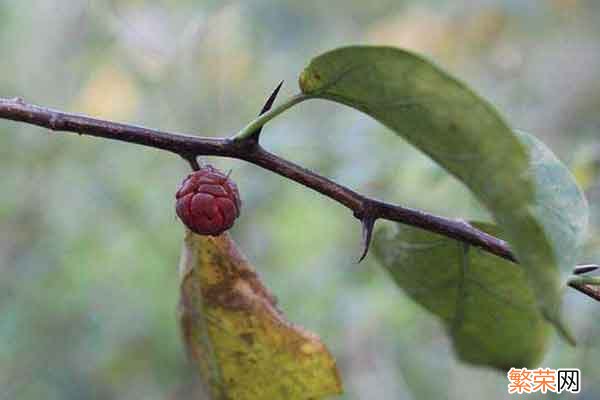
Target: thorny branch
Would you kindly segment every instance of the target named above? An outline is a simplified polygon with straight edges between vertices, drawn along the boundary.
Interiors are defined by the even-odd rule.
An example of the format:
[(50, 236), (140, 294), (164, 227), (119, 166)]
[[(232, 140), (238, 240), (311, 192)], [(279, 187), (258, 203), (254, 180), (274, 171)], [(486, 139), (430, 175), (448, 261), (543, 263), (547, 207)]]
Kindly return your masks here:
[[(385, 219), (421, 228), (480, 248), (488, 252), (514, 262), (518, 262), (507, 242), (479, 230), (462, 220), (447, 218), (369, 198), (299, 165), (295, 164), (264, 149), (259, 142), (260, 129), (253, 134), (243, 138), (208, 138), (161, 131), (138, 126), (97, 119), (86, 116), (64, 112), (29, 104), (20, 98), (0, 98), (0, 118), (32, 124), (55, 131), (70, 132), (133, 143), (168, 151), (177, 155), (189, 162), (193, 169), (198, 169), (197, 156), (219, 156), (243, 160), (278, 174), (316, 191), (346, 206), (363, 225), (363, 242), (364, 248), (361, 260), (366, 256), (374, 224), (377, 219)], [(600, 302), (600, 292), (589, 285), (571, 282), (568, 285)], [(281, 85), (281, 83), (269, 98), (261, 113), (269, 110)], [(590, 272), (599, 266), (584, 266), (588, 269), (580, 273)]]

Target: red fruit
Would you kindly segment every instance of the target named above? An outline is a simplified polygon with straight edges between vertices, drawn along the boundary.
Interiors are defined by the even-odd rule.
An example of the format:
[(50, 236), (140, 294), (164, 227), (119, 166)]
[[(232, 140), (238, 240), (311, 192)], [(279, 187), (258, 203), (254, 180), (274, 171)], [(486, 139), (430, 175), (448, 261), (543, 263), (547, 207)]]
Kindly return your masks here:
[(231, 228), (240, 213), (241, 202), (239, 193), (236, 184), (225, 174), (211, 166), (207, 165), (189, 175), (183, 182), (176, 194), (176, 213), (184, 224), (192, 231), (198, 234), (216, 236)]

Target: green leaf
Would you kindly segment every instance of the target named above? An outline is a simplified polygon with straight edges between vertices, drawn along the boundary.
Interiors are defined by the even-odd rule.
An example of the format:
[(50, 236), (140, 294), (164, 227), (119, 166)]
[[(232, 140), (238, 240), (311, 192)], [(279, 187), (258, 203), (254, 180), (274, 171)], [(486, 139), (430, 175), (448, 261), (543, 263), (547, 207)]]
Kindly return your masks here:
[[(504, 370), (514, 367), (534, 367), (543, 357), (549, 339), (549, 327), (536, 304), (534, 294), (527, 281), (524, 269), (518, 265), (478, 249), (439, 235), (397, 223), (395, 228), (379, 229), (375, 236), (374, 253), (383, 266), (388, 270), (395, 281), (410, 297), (434, 314), (441, 318), (451, 337), (456, 353), (460, 359), (474, 364), (490, 366)], [(490, 234), (501, 236), (500, 230), (491, 224), (472, 224)]]
[[(558, 173), (559, 167), (543, 174), (536, 185), (529, 171), (532, 158), (522, 140), (528, 143), (512, 131), (494, 108), (465, 85), (422, 57), (397, 48), (357, 46), (337, 49), (316, 57), (300, 75), (300, 87), (305, 95), (335, 101), (358, 109), (378, 120), (421, 150), (463, 182), (490, 211), (526, 272), (528, 283), (532, 288), (543, 315), (564, 333), (560, 319), (561, 290), (558, 269), (568, 270), (572, 268), (577, 248), (571, 245), (579, 241), (581, 227), (585, 225), (587, 210), (585, 202), (567, 172)], [(553, 201), (547, 195), (546, 180), (573, 197), (565, 203), (581, 206), (574, 210), (557, 209), (554, 204), (542, 205), (538, 201)], [(564, 233), (570, 236), (563, 246), (557, 238)], [(571, 227), (560, 226), (566, 221)], [(551, 156), (550, 164), (557, 161)], [(570, 185), (565, 191), (562, 185)]]
[(555, 251), (559, 265), (567, 267), (560, 271), (567, 275), (571, 275), (573, 267), (577, 263), (578, 250), (584, 241), (589, 215), (589, 209), (587, 201), (571, 173), (545, 144), (533, 136), (521, 131), (515, 131), (515, 133), (528, 150), (529, 160), (529, 168), (527, 173), (534, 182), (535, 192), (535, 198), (532, 212), (543, 224), (548, 237)]
[[(396, 232), (384, 229), (377, 232), (374, 239), (374, 253), (378, 260), (391, 274), (395, 281), (410, 297), (443, 320), (450, 333), (458, 356), (465, 361), (505, 369), (514, 366), (534, 366), (543, 356), (548, 337), (548, 331), (523, 268), (506, 260), (438, 235), (398, 224)], [(548, 237), (563, 263), (571, 266), (581, 243), (587, 220), (587, 204), (568, 170), (543, 143), (526, 133), (518, 132), (517, 137), (527, 147), (530, 163), (527, 173), (535, 183), (535, 202), (532, 212), (541, 217), (550, 229)], [(479, 223), (474, 226), (499, 238), (505, 238), (499, 228), (492, 225)], [(559, 279), (559, 271), (555, 269), (546, 273), (554, 275), (551, 279)]]

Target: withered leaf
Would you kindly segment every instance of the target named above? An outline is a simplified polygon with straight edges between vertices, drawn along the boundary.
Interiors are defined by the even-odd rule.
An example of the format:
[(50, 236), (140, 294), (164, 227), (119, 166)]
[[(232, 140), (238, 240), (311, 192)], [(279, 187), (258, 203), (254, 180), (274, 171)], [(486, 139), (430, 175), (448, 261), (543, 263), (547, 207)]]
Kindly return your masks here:
[(269, 291), (261, 282), (254, 269), (239, 251), (234, 242), (227, 233), (217, 237), (200, 236), (187, 231), (180, 263), (181, 288), (180, 311), (180, 321), (188, 353), (199, 367), (200, 376), (207, 386), (213, 400), (300, 399), (320, 399), (341, 392), (341, 383), (334, 359), (317, 336), (287, 321)]

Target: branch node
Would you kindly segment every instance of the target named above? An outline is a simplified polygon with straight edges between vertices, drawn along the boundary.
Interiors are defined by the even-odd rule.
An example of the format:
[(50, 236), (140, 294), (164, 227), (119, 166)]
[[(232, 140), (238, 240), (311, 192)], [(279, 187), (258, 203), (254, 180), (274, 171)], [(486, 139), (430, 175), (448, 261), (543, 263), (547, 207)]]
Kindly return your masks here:
[(51, 114), (48, 124), (49, 124), (49, 128), (54, 131), (55, 131), (59, 129), (58, 122), (59, 124), (59, 118), (55, 113)]

